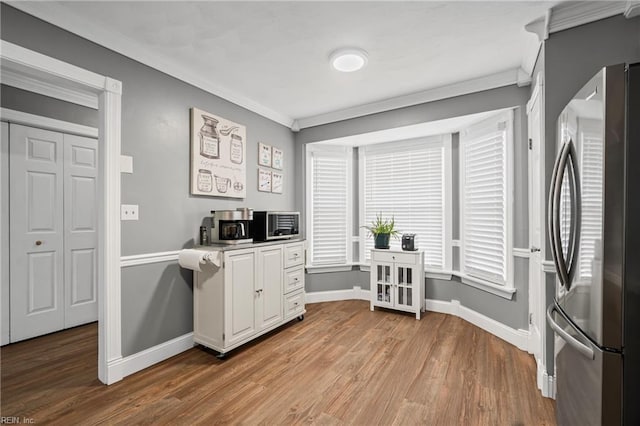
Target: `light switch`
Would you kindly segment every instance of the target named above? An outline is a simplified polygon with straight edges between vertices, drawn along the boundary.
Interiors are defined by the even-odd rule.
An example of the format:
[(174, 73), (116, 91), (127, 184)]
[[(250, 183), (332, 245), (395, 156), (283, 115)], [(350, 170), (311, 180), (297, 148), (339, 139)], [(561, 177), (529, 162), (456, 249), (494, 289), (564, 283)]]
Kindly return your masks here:
[(124, 221), (137, 221), (139, 216), (138, 213), (138, 205), (126, 205), (122, 204), (121, 207), (121, 220)]

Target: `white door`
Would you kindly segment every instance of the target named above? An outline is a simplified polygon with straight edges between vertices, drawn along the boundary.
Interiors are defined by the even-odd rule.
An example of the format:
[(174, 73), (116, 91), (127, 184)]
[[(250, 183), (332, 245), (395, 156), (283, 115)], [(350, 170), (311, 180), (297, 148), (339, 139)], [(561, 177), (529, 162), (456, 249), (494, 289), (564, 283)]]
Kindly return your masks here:
[(527, 106), (528, 118), (529, 148), (529, 158), (528, 162), (529, 172), (528, 186), (529, 200), (529, 237), (530, 247), (529, 270), (529, 289), (530, 341), (529, 350), (534, 356), (539, 366), (542, 362), (543, 346), (543, 337), (545, 320), (544, 311), (545, 313), (544, 273), (542, 267), (542, 250), (544, 243), (544, 234), (545, 230), (544, 221), (544, 211), (546, 204), (543, 194), (543, 187), (541, 171), (542, 145), (541, 110), (542, 85), (540, 79)]
[(63, 194), (63, 134), (17, 125), (11, 125), (10, 130), (10, 244), (11, 265), (10, 270), (10, 294), (11, 342), (17, 341), (62, 329), (64, 325), (64, 271), (63, 267), (64, 245)]
[(268, 328), (281, 322), (283, 318), (283, 253), (282, 246), (273, 246), (259, 250), (258, 259), (258, 269), (256, 291), (257, 291), (256, 308), (257, 329), (260, 330)]
[(9, 190), (9, 175), (8, 170), (9, 158), (9, 124), (6, 122), (1, 122), (0, 147), (1, 151), (0, 160), (0, 192), (1, 196), (0, 225), (0, 286), (1, 290), (0, 303), (1, 317), (0, 315), (1, 335), (0, 345), (5, 345), (10, 343), (10, 331), (9, 327), (10, 323), (10, 302), (9, 283), (10, 279), (9, 274)]
[(255, 301), (258, 296), (254, 286), (255, 282), (256, 261), (255, 250), (239, 250), (225, 255), (224, 277), (225, 295), (225, 347), (242, 341), (255, 334)]
[(97, 233), (97, 140), (13, 124), (10, 127), (10, 208), (10, 320), (10, 341), (14, 342), (97, 320), (97, 259), (96, 255)]
[(65, 328), (96, 321), (98, 316), (97, 295), (97, 210), (97, 181), (98, 149), (97, 140), (83, 137), (64, 134), (64, 141), (64, 278)]

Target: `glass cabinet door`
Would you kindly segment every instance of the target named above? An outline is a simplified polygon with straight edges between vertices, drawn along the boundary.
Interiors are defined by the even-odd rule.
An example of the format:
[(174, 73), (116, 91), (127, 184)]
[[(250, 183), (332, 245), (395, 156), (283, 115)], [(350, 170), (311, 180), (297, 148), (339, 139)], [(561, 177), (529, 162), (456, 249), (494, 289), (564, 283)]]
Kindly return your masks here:
[(377, 301), (391, 305), (392, 303), (392, 285), (393, 281), (392, 274), (392, 264), (378, 264), (375, 271), (376, 277), (376, 283)]
[(398, 265), (396, 269), (397, 277), (397, 291), (396, 306), (412, 307), (414, 298), (413, 292), (414, 278), (414, 274), (413, 267)]

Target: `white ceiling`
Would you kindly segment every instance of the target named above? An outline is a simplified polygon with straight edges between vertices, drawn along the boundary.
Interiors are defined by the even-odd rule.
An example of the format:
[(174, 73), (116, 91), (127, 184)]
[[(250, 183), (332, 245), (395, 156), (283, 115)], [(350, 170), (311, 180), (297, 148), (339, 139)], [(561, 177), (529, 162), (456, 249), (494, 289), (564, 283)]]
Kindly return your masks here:
[[(561, 1), (396, 1), (316, 2), (306, 1), (212, 2), (140, 2), (73, 1), (69, 2), (10, 2), (16, 7), (191, 83), (288, 126), (307, 126), (424, 101), (433, 98), (516, 83), (527, 79), (533, 68), (539, 45), (537, 36), (524, 30), (525, 25), (541, 17)], [(329, 68), (328, 57), (334, 49), (348, 46), (363, 48), (369, 55), (368, 67), (355, 73), (340, 73)]]

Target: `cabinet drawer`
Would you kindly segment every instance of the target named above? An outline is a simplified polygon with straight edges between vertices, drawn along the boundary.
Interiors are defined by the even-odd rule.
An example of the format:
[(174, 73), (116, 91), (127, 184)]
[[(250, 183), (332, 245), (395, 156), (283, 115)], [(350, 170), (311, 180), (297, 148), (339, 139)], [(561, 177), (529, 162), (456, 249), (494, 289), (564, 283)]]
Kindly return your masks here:
[(305, 304), (304, 299), (304, 290), (300, 290), (295, 292), (285, 295), (285, 302), (284, 306), (285, 312), (285, 318), (300, 315), (304, 313), (304, 308)]
[(294, 290), (301, 289), (304, 287), (304, 266), (299, 266), (285, 271), (285, 284), (284, 293), (288, 293)]
[(396, 252), (382, 251), (372, 250), (372, 261), (392, 262), (412, 264), (416, 263), (418, 259), (419, 252), (412, 253), (406, 252)]
[(288, 268), (293, 266), (302, 265), (304, 261), (304, 250), (303, 243), (285, 244), (285, 252), (284, 267)]

